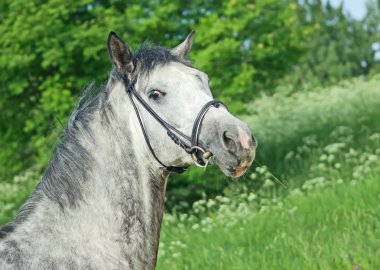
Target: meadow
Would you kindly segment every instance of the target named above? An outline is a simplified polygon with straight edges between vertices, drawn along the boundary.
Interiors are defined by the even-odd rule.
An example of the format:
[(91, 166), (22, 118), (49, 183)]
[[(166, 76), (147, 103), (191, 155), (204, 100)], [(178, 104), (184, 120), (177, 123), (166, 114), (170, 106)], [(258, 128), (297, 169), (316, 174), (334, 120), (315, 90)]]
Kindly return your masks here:
[[(237, 182), (221, 176), (220, 181), (230, 181), (224, 192), (215, 197), (204, 197), (194, 203), (189, 211), (165, 213), (159, 249), (158, 269), (380, 269), (380, 162), (380, 75), (368, 81), (357, 79), (346, 81), (333, 87), (293, 92), (285, 87), (277, 90), (274, 96), (258, 96), (253, 103), (247, 105), (248, 114), (242, 117), (251, 127), (259, 141), (257, 161), (250, 171)], [(0, 183), (0, 224), (4, 224), (15, 216), (18, 208), (34, 189), (40, 175), (32, 168), (10, 180)], [(287, 190), (275, 180), (275, 176), (286, 184)]]
[[(260, 166), (256, 164), (248, 175), (236, 183), (231, 183), (222, 195), (212, 198), (206, 198), (194, 203), (190, 213), (165, 214), (159, 252), (158, 269), (380, 269), (380, 162), (380, 76), (368, 82), (358, 79), (344, 82), (334, 87), (316, 89), (312, 91), (292, 93), (284, 89), (272, 97), (262, 96), (249, 105), (251, 116), (244, 117), (258, 137)], [(287, 191), (275, 181), (272, 173), (287, 184)]]

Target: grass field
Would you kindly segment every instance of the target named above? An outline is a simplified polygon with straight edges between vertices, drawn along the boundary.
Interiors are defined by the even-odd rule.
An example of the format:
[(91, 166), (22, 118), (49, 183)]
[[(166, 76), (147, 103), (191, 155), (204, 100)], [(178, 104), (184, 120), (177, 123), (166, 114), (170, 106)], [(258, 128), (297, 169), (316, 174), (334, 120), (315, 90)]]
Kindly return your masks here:
[(162, 239), (164, 254), (160, 253), (158, 269), (354, 269), (356, 265), (363, 269), (380, 269), (380, 180), (378, 174), (368, 174), (365, 181), (352, 184), (340, 184), (320, 190), (316, 190), (306, 195), (294, 193), (282, 201), (281, 207), (272, 207), (265, 212), (259, 213), (252, 208), (251, 211), (243, 210), (244, 214), (230, 215), (234, 225), (228, 225), (229, 219), (225, 219), (226, 224), (219, 223), (210, 230), (202, 231), (207, 224), (196, 227), (190, 224), (166, 224), (163, 230)]
[[(211, 198), (206, 197), (194, 203), (188, 213), (165, 213), (159, 248), (158, 269), (357, 269), (380, 269), (380, 84), (380, 75), (368, 81), (358, 79), (327, 89), (317, 89), (312, 91), (291, 93), (285, 89), (273, 96), (261, 96), (248, 106), (249, 115), (243, 117), (249, 124), (259, 141), (258, 159), (263, 165), (254, 165), (251, 171), (238, 182), (231, 182), (221, 195)], [(0, 224), (4, 224), (14, 216), (18, 208), (35, 187), (37, 178), (32, 169), (8, 181), (0, 182)], [(287, 191), (274, 181), (272, 174), (284, 181), (288, 187)], [(230, 181), (221, 176), (219, 181)]]

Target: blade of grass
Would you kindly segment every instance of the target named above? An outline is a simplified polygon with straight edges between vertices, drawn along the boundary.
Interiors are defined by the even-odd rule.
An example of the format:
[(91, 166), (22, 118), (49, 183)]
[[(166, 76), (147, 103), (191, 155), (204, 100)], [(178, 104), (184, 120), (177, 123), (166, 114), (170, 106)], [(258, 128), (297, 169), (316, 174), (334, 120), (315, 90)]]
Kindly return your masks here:
[[(268, 172), (275, 181), (273, 182), (276, 182), (280, 184), (285, 190), (288, 190), (288, 188), (284, 182), (285, 181), (283, 181), (279, 179), (275, 176), (273, 174), (268, 168), (267, 170)], [(261, 167), (263, 167), (262, 163), (261, 165), (257, 160), (254, 161)]]

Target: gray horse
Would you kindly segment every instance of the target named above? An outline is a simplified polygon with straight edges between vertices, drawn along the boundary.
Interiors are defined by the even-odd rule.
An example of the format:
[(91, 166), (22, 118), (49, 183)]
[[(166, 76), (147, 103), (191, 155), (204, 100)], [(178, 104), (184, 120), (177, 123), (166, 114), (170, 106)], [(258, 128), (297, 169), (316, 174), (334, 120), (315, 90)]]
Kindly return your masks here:
[(113, 66), (108, 82), (104, 88), (96, 90), (91, 86), (81, 98), (71, 116), (69, 122), (52, 160), (36, 189), (20, 210), (15, 220), (0, 229), (0, 269), (108, 269), (154, 269), (156, 264), (161, 222), (163, 214), (165, 189), (170, 171), (181, 172), (191, 165), (205, 166), (209, 161), (217, 165), (227, 176), (236, 177), (243, 175), (254, 159), (256, 143), (246, 125), (230, 114), (222, 104), (213, 100), (207, 75), (191, 66), (187, 58), (194, 36), (194, 31), (180, 44), (170, 51), (160, 47), (144, 47), (132, 54), (126, 43), (111, 31), (108, 40), (108, 49)]

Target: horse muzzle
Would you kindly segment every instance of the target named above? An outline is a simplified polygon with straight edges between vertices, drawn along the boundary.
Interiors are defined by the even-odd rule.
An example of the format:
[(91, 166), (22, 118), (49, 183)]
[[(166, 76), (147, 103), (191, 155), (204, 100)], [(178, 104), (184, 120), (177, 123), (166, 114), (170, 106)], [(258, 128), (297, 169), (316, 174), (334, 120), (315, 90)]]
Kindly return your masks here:
[[(223, 117), (219, 123), (214, 125), (217, 130), (213, 132), (209, 131), (204, 133), (213, 134), (206, 145), (208, 145), (207, 149), (213, 154), (212, 163), (216, 164), (222, 170), (224, 174), (230, 177), (237, 178), (245, 174), (245, 173), (252, 164), (255, 157), (257, 145), (257, 141), (245, 124), (236, 118), (229, 114), (229, 117)], [(210, 120), (206, 121), (209, 123)]]

